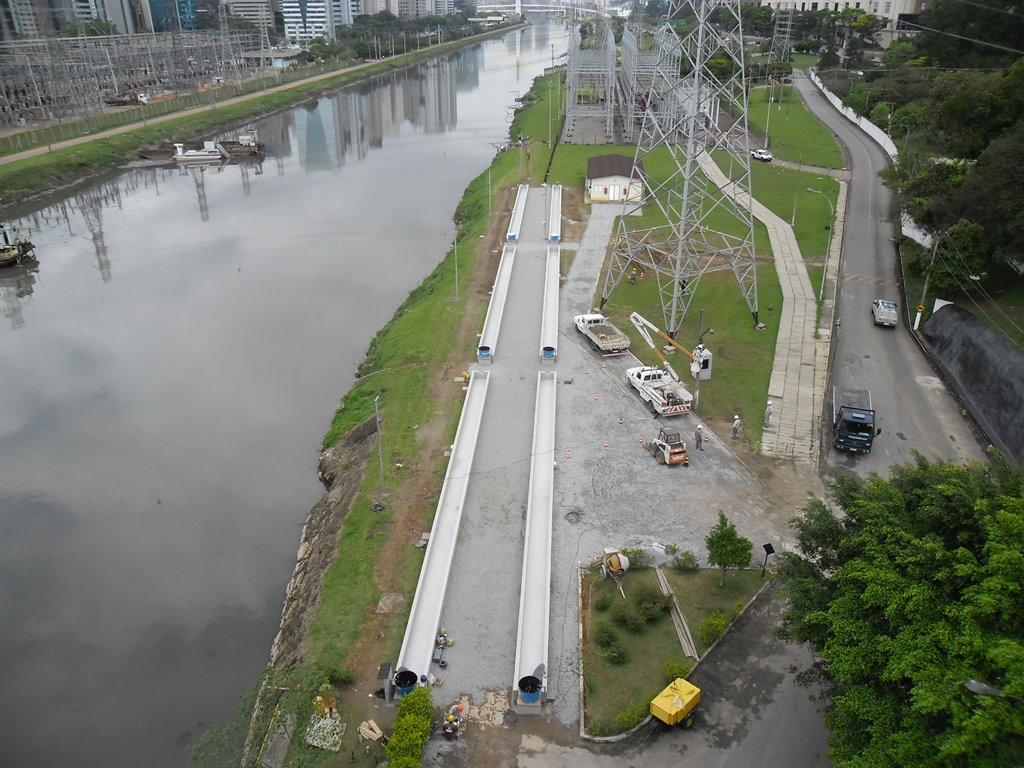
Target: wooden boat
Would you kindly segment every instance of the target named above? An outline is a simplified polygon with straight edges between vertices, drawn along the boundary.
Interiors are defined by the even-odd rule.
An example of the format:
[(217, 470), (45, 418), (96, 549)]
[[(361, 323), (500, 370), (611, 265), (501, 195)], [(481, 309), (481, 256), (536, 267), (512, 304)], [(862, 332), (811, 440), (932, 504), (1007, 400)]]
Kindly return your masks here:
[(14, 230), (5, 224), (0, 223), (0, 268), (20, 264), (23, 259), (31, 258), (34, 251), (34, 244), (26, 238), (19, 238)]

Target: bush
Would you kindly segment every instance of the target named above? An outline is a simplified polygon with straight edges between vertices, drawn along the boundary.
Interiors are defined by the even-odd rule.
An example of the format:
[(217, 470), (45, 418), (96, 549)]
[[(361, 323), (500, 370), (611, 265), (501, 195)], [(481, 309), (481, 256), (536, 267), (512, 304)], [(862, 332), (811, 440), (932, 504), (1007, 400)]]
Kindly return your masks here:
[(422, 763), (422, 752), (429, 738), (433, 711), (433, 705), (429, 688), (418, 688), (403, 697), (399, 703), (393, 731), (385, 749), (390, 765), (400, 768), (418, 768)]
[(693, 668), (693, 662), (688, 659), (680, 659), (677, 657), (671, 657), (664, 662), (663, 669), (668, 682), (671, 682), (678, 678), (685, 678), (689, 675)]
[(615, 645), (606, 650), (606, 657), (611, 664), (619, 665), (624, 663), (629, 660), (628, 652), (616, 641)]
[(611, 617), (617, 626), (621, 626), (632, 632), (639, 632), (643, 630), (646, 620), (643, 618), (626, 603), (619, 602), (611, 612)]
[(639, 725), (646, 717), (649, 713), (649, 703), (641, 702), (631, 702), (627, 707), (616, 715), (616, 725), (623, 731), (627, 731)]
[(607, 622), (601, 622), (596, 627), (593, 633), (592, 639), (595, 645), (603, 649), (608, 649), (618, 644), (618, 639), (617, 634), (613, 626)]
[(702, 644), (709, 647), (714, 641), (720, 637), (728, 625), (727, 620), (720, 611), (716, 611), (702, 621), (699, 630), (699, 634)]
[(647, 552), (641, 547), (637, 547), (635, 548), (622, 548), (620, 551), (629, 561), (631, 567), (640, 567), (647, 564)]
[(696, 554), (689, 550), (684, 550), (673, 555), (673, 566), (680, 571), (689, 572), (695, 571), (699, 569), (699, 561)]
[(651, 584), (642, 584), (636, 590), (635, 599), (637, 611), (642, 621), (646, 623), (656, 619), (670, 609), (671, 603), (670, 597), (662, 593), (658, 588)]
[(612, 605), (613, 599), (613, 595), (607, 591), (602, 591), (593, 599), (592, 606), (597, 612), (604, 612)]

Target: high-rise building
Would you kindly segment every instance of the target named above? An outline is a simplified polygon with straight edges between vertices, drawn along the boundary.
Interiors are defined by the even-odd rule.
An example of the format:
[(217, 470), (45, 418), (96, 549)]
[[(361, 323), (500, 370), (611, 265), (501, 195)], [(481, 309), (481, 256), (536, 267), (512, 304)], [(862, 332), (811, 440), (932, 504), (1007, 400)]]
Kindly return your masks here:
[(291, 42), (302, 44), (318, 39), (333, 41), (335, 37), (335, 0), (282, 0), (282, 14), (284, 22), (284, 36)]
[(271, 0), (227, 0), (226, 4), (229, 8), (232, 15), (245, 20), (258, 26), (274, 27), (275, 23)]

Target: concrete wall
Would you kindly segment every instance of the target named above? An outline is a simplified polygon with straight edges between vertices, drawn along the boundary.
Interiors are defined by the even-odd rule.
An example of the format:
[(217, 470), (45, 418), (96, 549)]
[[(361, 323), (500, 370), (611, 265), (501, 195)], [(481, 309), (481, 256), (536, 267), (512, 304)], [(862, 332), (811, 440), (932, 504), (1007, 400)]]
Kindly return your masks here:
[(946, 304), (930, 317), (922, 331), (933, 358), (949, 383), (996, 447), (1013, 462), (1019, 463), (1024, 455), (1024, 354), (1012, 346), (997, 332), (960, 307)]

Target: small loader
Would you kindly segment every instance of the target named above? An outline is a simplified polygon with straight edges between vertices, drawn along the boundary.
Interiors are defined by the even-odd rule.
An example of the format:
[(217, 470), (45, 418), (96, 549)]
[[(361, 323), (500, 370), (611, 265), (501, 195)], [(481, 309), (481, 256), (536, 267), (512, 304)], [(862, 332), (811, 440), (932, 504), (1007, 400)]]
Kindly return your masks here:
[(681, 464), (685, 466), (690, 466), (685, 442), (681, 440), (679, 432), (667, 432), (665, 428), (661, 427), (657, 438), (651, 440), (646, 444), (647, 449), (660, 465), (674, 465)]

